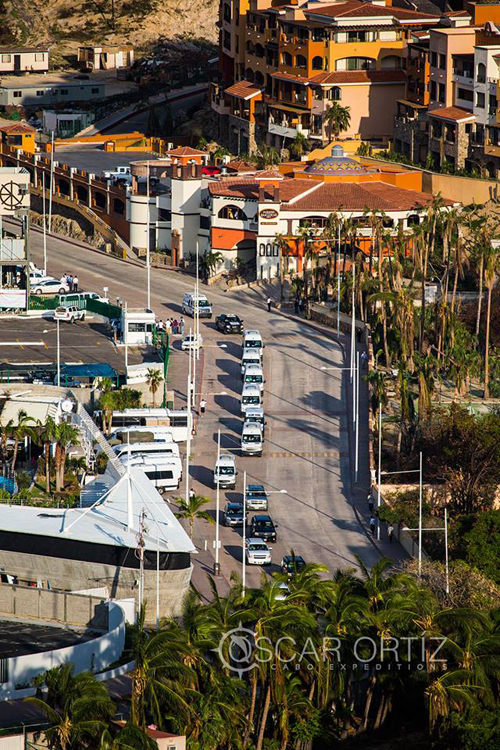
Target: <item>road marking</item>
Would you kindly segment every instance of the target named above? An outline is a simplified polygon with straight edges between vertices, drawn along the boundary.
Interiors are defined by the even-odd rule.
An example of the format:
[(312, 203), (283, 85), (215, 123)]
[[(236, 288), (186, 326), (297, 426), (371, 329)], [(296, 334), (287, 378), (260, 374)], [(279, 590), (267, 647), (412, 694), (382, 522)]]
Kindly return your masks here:
[(25, 341), (21, 342), (17, 338), (15, 342), (0, 342), (0, 346), (19, 346), (22, 350), (26, 346), (44, 345), (45, 341)]
[[(315, 452), (296, 452), (294, 451), (272, 452), (263, 451), (262, 458), (288, 458), (292, 457), (307, 458), (335, 458), (348, 455), (347, 453), (337, 451)], [(193, 453), (194, 457), (200, 458), (208, 456), (213, 456), (213, 452), (206, 452), (199, 452)], [(225, 447), (221, 445), (221, 450), (231, 451), (233, 446)], [(250, 455), (244, 457), (247, 458), (253, 457)]]

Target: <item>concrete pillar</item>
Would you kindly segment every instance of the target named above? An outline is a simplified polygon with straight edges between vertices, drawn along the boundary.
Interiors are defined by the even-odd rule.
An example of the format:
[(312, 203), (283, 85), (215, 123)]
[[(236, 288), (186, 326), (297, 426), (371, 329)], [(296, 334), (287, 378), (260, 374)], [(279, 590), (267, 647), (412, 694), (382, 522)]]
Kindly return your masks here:
[(72, 202), (74, 199), (74, 185), (73, 176), (76, 171), (76, 167), (70, 167), (69, 172), (69, 181), (70, 189), (69, 196)]

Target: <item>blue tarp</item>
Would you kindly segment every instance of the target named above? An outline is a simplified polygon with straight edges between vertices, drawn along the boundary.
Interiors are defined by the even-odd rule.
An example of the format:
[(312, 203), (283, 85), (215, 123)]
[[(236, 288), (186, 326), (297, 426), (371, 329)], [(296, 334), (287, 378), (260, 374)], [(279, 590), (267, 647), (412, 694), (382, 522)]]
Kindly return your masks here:
[(61, 376), (75, 379), (80, 378), (87, 378), (92, 379), (98, 377), (116, 379), (117, 375), (116, 371), (107, 363), (94, 363), (92, 364), (65, 364), (61, 365)]

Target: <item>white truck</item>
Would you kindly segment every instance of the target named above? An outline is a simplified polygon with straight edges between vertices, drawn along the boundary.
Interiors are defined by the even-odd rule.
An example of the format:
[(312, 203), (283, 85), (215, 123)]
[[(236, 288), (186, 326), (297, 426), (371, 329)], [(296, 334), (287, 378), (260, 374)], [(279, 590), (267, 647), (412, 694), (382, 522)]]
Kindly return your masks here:
[(118, 166), (113, 170), (102, 171), (102, 177), (106, 180), (111, 180), (116, 183), (127, 185), (132, 185), (132, 177), (131, 170), (130, 166)]

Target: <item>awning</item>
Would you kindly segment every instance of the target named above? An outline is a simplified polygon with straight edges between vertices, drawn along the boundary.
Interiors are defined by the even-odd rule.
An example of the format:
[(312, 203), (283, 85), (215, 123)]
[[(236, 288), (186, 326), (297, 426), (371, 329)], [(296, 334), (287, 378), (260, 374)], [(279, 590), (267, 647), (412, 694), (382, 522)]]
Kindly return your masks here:
[(252, 232), (243, 230), (220, 228), (214, 227), (211, 231), (211, 244), (213, 250), (232, 250), (236, 249), (237, 244), (244, 240), (256, 241), (256, 232)]

